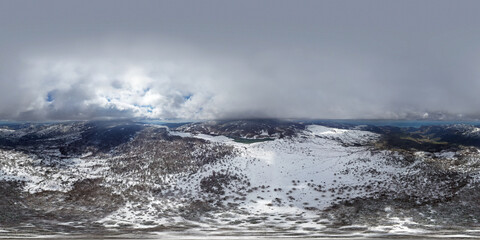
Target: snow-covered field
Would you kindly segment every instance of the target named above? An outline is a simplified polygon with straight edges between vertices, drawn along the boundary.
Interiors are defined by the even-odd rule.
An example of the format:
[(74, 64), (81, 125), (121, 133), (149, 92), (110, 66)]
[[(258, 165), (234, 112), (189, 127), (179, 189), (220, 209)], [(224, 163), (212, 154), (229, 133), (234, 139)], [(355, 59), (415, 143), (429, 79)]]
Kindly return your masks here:
[[(153, 167), (155, 160), (139, 152), (136, 156), (145, 156), (134, 161), (150, 163), (128, 174), (117, 172), (111, 165), (132, 153), (112, 153), (95, 155), (88, 151), (80, 156), (58, 160), (44, 159), (14, 150), (0, 150), (0, 181), (24, 181), (22, 190), (31, 195), (53, 192), (68, 194), (79, 187), (74, 184), (85, 179), (102, 179), (100, 191), (110, 189), (113, 195), (124, 199), (119, 207), (107, 213), (88, 220), (104, 229), (115, 231), (126, 229), (133, 231), (147, 231), (157, 237), (166, 234), (196, 236), (246, 235), (332, 237), (367, 237), (401, 235), (426, 235), (435, 233), (436, 222), (431, 222), (428, 226), (407, 215), (397, 214), (395, 206), (383, 205), (377, 214), (381, 220), (375, 224), (348, 222), (349, 211), (360, 211), (353, 208), (343, 210), (342, 206), (349, 206), (359, 199), (383, 199), (381, 194), (393, 192), (415, 192), (415, 186), (402, 186), (401, 177), (419, 175), (417, 166), (427, 157), (423, 152), (415, 152), (416, 160), (411, 165), (399, 164), (405, 156), (395, 151), (375, 149), (374, 144), (381, 136), (367, 131), (338, 129), (315, 125), (310, 125), (293, 137), (277, 138), (273, 140), (246, 144), (227, 137), (174, 131), (168, 131), (168, 135), (189, 139), (203, 139), (206, 143), (231, 147), (233, 154), (184, 172), (173, 172), (159, 176)], [(436, 153), (435, 157), (452, 161), (456, 159), (455, 152)], [(80, 220), (57, 223), (74, 228), (83, 224)], [(12, 229), (0, 226), (0, 230), (8, 234)], [(444, 190), (440, 189), (432, 197), (441, 197)], [(196, 156), (195, 150), (186, 155)], [(269, 136), (264, 131), (262, 136)]]
[[(242, 184), (235, 181), (227, 186), (224, 196), (232, 196), (222, 201), (226, 205), (237, 206), (229, 212), (214, 212), (208, 217), (203, 217), (194, 222), (177, 217), (158, 218), (155, 211), (150, 211), (151, 215), (145, 214), (144, 208), (137, 211), (130, 205), (99, 221), (117, 223), (128, 219), (139, 227), (150, 227), (140, 224), (146, 222), (169, 226), (181, 224), (195, 225), (204, 230), (227, 229), (237, 231), (269, 231), (283, 233), (312, 233), (324, 230), (331, 221), (323, 216), (319, 212), (343, 200), (372, 195), (375, 189), (364, 187), (388, 180), (391, 176), (405, 171), (405, 167), (396, 167), (385, 163), (387, 158), (392, 158), (392, 153), (384, 151), (373, 152), (368, 144), (376, 140), (380, 136), (366, 131), (337, 129), (311, 125), (297, 137), (249, 144), (238, 143), (228, 137), (200, 134), (196, 135), (180, 132), (171, 132), (172, 135), (198, 138), (233, 146), (237, 152), (236, 156), (210, 165), (187, 177), (173, 178), (175, 186), (180, 186), (181, 191), (188, 192), (192, 201), (201, 199), (205, 196), (200, 185), (201, 180), (215, 173), (241, 176), (249, 181), (246, 191), (238, 191)], [(170, 208), (178, 208), (175, 203), (152, 199), (151, 204), (163, 204)], [(352, 146), (352, 144), (360, 144), (366, 146)], [(393, 228), (385, 232), (398, 230)], [(365, 230), (365, 226), (359, 228)], [(378, 172), (383, 174), (373, 174)]]

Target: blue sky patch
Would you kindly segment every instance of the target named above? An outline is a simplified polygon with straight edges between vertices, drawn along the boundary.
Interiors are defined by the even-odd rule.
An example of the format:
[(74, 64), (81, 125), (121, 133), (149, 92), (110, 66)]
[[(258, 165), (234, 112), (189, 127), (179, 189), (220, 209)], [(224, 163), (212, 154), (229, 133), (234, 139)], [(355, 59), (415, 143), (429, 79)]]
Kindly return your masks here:
[(47, 93), (46, 100), (48, 102), (53, 102), (55, 99), (55, 95), (54, 97), (55, 92), (54, 91), (50, 91)]
[(189, 94), (183, 97), (184, 99), (184, 101), (186, 101), (190, 100), (193, 95), (194, 94)]

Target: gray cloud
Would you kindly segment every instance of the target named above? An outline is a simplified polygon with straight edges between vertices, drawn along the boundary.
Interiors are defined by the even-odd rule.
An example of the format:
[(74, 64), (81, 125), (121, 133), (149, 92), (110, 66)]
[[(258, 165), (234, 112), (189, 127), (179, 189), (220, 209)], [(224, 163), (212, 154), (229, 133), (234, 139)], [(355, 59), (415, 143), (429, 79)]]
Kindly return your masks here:
[(306, 118), (401, 118), (426, 112), (440, 112), (479, 116), (480, 62), (480, 3), (475, 1), (249, 1), (84, 1), (0, 1), (0, 119), (44, 120), (51, 119), (81, 119), (134, 117), (194, 119), (264, 117)]

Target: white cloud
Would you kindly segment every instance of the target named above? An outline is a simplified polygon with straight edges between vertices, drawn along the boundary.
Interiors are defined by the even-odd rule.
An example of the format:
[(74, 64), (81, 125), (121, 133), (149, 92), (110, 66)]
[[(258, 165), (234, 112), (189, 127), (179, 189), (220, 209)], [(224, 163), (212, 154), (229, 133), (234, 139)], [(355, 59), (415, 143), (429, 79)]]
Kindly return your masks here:
[(442, 111), (457, 114), (479, 114), (478, 48), (478, 14), (474, 10), (480, 5), (475, 2), (453, 5), (448, 1), (423, 1), (419, 3), (375, 1), (306, 1), (300, 4), (289, 1), (241, 1), (195, 2), (178, 2), (148, 1), (133, 4), (129, 1), (77, 2), (48, 0), (32, 7), (32, 3), (20, 1), (0, 3), (0, 119), (42, 120), (47, 119), (87, 119), (108, 117), (187, 118), (243, 118), (254, 117), (317, 118), (402, 118), (414, 113)]

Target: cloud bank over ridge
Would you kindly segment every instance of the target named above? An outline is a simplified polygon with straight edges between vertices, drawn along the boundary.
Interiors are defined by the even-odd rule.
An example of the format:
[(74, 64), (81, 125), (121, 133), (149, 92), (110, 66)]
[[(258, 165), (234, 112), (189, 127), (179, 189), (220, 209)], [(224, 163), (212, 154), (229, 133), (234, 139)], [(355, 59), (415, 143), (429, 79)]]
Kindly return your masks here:
[(237, 2), (209, 1), (205, 2), (189, 1), (172, 2), (146, 1), (134, 4), (129, 1), (68, 2), (62, 1), (5, 1), (0, 3), (0, 52), (0, 119), (17, 120), (67, 120), (109, 118), (205, 119), (220, 118), (402, 118), (426, 112), (444, 112), (456, 115), (478, 115), (480, 80), (480, 33), (474, 30), (480, 28), (479, 3), (472, 1), (404, 1), (398, 2), (376, 1), (305, 1), (300, 4), (290, 1), (242, 1)]

